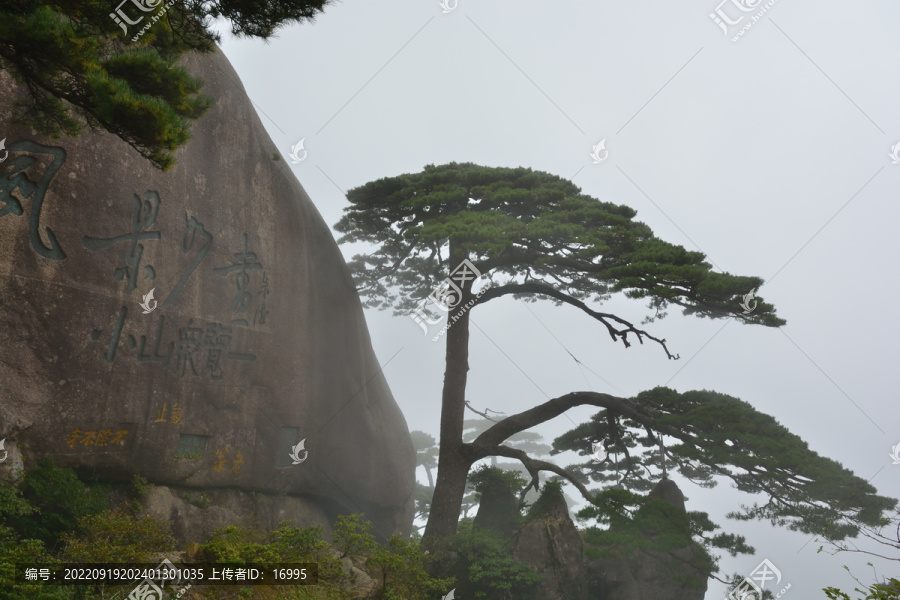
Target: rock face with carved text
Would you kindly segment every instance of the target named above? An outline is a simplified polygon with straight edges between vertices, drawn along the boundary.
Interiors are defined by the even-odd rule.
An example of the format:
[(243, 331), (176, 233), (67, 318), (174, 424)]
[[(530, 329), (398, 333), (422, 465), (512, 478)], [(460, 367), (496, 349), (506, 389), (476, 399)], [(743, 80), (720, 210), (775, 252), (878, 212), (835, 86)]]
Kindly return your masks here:
[(178, 163), (168, 174), (159, 171), (114, 135), (87, 132), (78, 139), (49, 140), (10, 120), (14, 101), (22, 90), (0, 71), (0, 137), (6, 140), (0, 163), (0, 432), (10, 456), (0, 470), (32, 465), (43, 456), (108, 482), (128, 482), (137, 473), (160, 485), (287, 495), (308, 503), (311, 515), (365, 512), (381, 537), (411, 530), (415, 460), (407, 426), (374, 356), (362, 309), (348, 270), (326, 224), (271, 142), (228, 61), (220, 54), (188, 57), (184, 65), (205, 80), (203, 92), (216, 100), (214, 108), (194, 126), (190, 143), (176, 155)]

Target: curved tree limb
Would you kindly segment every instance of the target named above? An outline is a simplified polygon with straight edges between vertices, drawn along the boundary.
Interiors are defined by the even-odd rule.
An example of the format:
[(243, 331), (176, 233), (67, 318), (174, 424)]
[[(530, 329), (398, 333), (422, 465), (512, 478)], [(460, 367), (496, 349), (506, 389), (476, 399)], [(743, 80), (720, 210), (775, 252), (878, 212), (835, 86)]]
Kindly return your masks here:
[(533, 486), (537, 491), (539, 484), (539, 475), (540, 471), (550, 471), (564, 478), (577, 488), (584, 498), (589, 502), (593, 501), (594, 494), (583, 484), (565, 469), (554, 464), (529, 457), (524, 451), (505, 446), (499, 445), (491, 449), (491, 453), (487, 456), (502, 456), (519, 460), (532, 476), (532, 480), (526, 491)]
[[(485, 431), (469, 444), (467, 450), (474, 460), (496, 455), (518, 458), (518, 455), (495, 454), (505, 440), (515, 434), (555, 418), (567, 410), (576, 406), (590, 405), (610, 410), (625, 417), (692, 446), (696, 441), (688, 431), (660, 424), (658, 420), (661, 413), (639, 409), (629, 400), (597, 392), (574, 392), (552, 399), (531, 409), (506, 418)], [(782, 506), (790, 506), (790, 501), (764, 485), (756, 473), (747, 473), (769, 496), (771, 501), (776, 501)], [(736, 475), (716, 464), (701, 460), (713, 473), (735, 480)], [(564, 469), (553, 464), (553, 471), (571, 481), (573, 477)], [(670, 457), (680, 464), (680, 460)]]
[[(598, 392), (574, 392), (552, 399), (528, 410), (508, 417), (485, 431), (472, 442), (476, 452), (480, 446), (485, 448), (497, 446), (513, 435), (550, 420), (577, 406), (590, 405), (615, 411), (625, 417), (660, 430), (657, 421), (659, 414), (655, 411), (640, 410), (629, 400)], [(692, 442), (692, 438), (680, 430), (664, 426), (660, 431), (688, 443)]]
[[(613, 314), (599, 312), (592, 309), (580, 300), (553, 287), (545, 284), (534, 282), (518, 284), (509, 284), (489, 289), (474, 302), (473, 307), (498, 297), (511, 294), (541, 294), (576, 307), (604, 325), (613, 341), (621, 340), (626, 348), (632, 346), (627, 336), (632, 333), (642, 345), (644, 337), (659, 344), (665, 351), (669, 359), (678, 360), (681, 356), (671, 354), (666, 345), (666, 340), (657, 338), (645, 331), (637, 328), (630, 322)], [(612, 323), (623, 325), (623, 329), (617, 329)]]

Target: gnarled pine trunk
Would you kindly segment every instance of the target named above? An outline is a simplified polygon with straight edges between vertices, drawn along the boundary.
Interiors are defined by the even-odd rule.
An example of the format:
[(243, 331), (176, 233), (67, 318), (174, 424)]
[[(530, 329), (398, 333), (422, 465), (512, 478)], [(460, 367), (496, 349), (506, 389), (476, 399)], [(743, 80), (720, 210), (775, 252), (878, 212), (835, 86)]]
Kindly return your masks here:
[[(468, 282), (463, 289), (463, 295), (458, 307), (447, 316), (450, 327), (447, 331), (446, 362), (442, 399), (440, 438), (440, 446), (437, 477), (429, 518), (423, 536), (423, 542), (431, 543), (438, 539), (451, 537), (455, 534), (465, 490), (467, 476), (473, 460), (466, 451), (462, 439), (468, 366), (469, 316), (468, 309), (460, 316), (459, 311), (471, 297), (472, 282)], [(451, 264), (459, 264), (466, 257), (465, 253), (453, 251), (451, 246)], [(452, 322), (454, 316), (459, 317)]]

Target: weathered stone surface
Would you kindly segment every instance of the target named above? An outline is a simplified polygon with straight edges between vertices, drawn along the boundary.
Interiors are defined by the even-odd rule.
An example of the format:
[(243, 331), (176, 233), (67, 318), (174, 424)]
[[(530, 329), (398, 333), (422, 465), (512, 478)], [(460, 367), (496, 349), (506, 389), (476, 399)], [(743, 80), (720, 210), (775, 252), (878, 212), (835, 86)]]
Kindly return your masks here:
[[(302, 496), (333, 518), (338, 513), (366, 512), (380, 536), (411, 530), (415, 457), (406, 425), (376, 361), (352, 279), (326, 224), (271, 142), (228, 61), (219, 53), (209, 57), (191, 56), (185, 64), (207, 82), (203, 92), (217, 99), (215, 108), (194, 126), (192, 142), (177, 154), (178, 165), (168, 173), (160, 172), (113, 135), (88, 132), (79, 139), (48, 140), (9, 120), (18, 89), (7, 74), (0, 72), (0, 133), (10, 154), (0, 165), (0, 436), (30, 463), (45, 455), (109, 481), (128, 481), (135, 472), (156, 483), (204, 489), (227, 488)], [(292, 466), (290, 448), (305, 439), (306, 461)], [(139, 303), (153, 289), (156, 309), (145, 315)]]
[(535, 587), (530, 597), (543, 600), (585, 600), (589, 599), (588, 586), (583, 561), (583, 542), (574, 524), (570, 519), (564, 498), (559, 494), (556, 502), (543, 514), (526, 523), (520, 530), (512, 544), (512, 557), (534, 568), (542, 575), (542, 579)]
[(640, 588), (631, 571), (630, 562), (622, 558), (606, 558), (587, 561), (586, 567), (589, 585), (595, 596), (598, 600), (643, 600)]
[(352, 592), (354, 598), (376, 598), (381, 588), (381, 582), (370, 575), (365, 569), (365, 565), (357, 562), (350, 557), (346, 557), (341, 560), (343, 573), (348, 577), (347, 589)]
[[(622, 600), (704, 600), (709, 573), (700, 568), (703, 562), (699, 546), (692, 543), (666, 551), (639, 549), (622, 557), (600, 558), (587, 561), (587, 574), (592, 592), (596, 598)], [(684, 496), (675, 482), (664, 478), (648, 493), (648, 498), (667, 502), (683, 514), (685, 510)], [(643, 517), (659, 514), (659, 508), (646, 505), (637, 512), (635, 523), (645, 538), (652, 540), (657, 532), (650, 526), (641, 522)], [(677, 520), (676, 525), (680, 528), (688, 523)], [(692, 581), (684, 580), (685, 575), (691, 576)], [(685, 529), (686, 539), (689, 532)]]
[(478, 510), (473, 522), (473, 528), (477, 530), (490, 530), (496, 532), (505, 539), (511, 537), (519, 519), (518, 503), (508, 484), (502, 480), (490, 479), (481, 493)]
[(290, 496), (272, 496), (260, 494), (252, 494), (236, 489), (218, 489), (200, 490), (189, 488), (171, 488), (164, 486), (150, 486), (141, 501), (142, 509), (141, 515), (150, 515), (163, 522), (171, 524), (173, 534), (180, 548), (185, 548), (192, 543), (202, 543), (209, 539), (216, 529), (233, 525), (253, 530), (272, 531), (283, 521), (291, 521), (298, 527), (319, 523), (324, 524), (324, 533), (328, 536), (332, 535), (327, 513), (314, 501)]
[(686, 510), (684, 496), (675, 482), (666, 478), (659, 481), (648, 494), (648, 498), (662, 500), (678, 508), (683, 512)]
[[(706, 592), (708, 573), (702, 573), (693, 567), (691, 563), (696, 557), (692, 548), (686, 547), (674, 551), (669, 555), (639, 550), (633, 555), (626, 558), (595, 559), (588, 562), (587, 567), (592, 589), (595, 593), (597, 598), (621, 600), (703, 600)], [(704, 584), (699, 588), (691, 586), (677, 580), (676, 575), (694, 574)]]

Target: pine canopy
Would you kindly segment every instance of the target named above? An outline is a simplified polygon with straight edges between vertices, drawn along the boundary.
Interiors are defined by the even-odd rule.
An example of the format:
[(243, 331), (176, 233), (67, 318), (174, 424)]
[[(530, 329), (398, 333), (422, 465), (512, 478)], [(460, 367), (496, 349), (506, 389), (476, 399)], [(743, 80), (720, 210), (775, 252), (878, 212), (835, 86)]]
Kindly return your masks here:
[[(703, 254), (657, 239), (647, 225), (636, 220), (633, 208), (591, 198), (565, 178), (527, 168), (485, 167), (469, 163), (452, 163), (440, 166), (428, 165), (419, 173), (380, 179), (348, 191), (350, 205), (334, 228), (345, 235), (338, 242), (361, 242), (378, 246), (374, 253), (355, 255), (350, 265), (367, 308), (393, 308), (400, 315), (414, 307), (463, 258), (469, 259), (481, 273), (490, 277), (494, 287), (478, 299), (476, 305), (506, 294), (530, 300), (539, 295), (585, 309), (585, 300), (604, 301), (618, 291), (631, 298), (648, 298), (654, 313), (648, 320), (663, 316), (670, 303), (682, 307), (685, 313), (705, 317), (734, 316), (745, 322), (778, 327), (786, 322), (775, 315), (775, 307), (760, 300), (754, 312), (744, 316), (739, 305), (743, 296), (763, 285), (763, 279), (714, 272)], [(614, 316), (594, 314), (595, 319), (616, 324)], [(610, 330), (614, 338), (628, 339)]]

